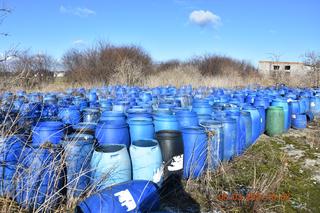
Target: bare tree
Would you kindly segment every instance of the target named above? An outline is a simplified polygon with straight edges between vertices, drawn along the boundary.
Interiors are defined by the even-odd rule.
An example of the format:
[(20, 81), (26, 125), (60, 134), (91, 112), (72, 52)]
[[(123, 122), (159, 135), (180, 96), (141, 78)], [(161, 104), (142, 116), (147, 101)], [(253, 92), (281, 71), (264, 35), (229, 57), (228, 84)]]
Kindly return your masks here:
[(125, 58), (117, 65), (115, 69), (115, 73), (112, 75), (112, 79), (114, 79), (114, 83), (121, 84), (129, 85), (130, 86), (137, 85), (141, 84), (143, 75), (143, 66), (141, 63), (133, 62), (132, 60)]
[(18, 48), (15, 46), (16, 47), (11, 47), (7, 50), (2, 53), (0, 57), (0, 63), (4, 62), (10, 59), (14, 58), (18, 56), (19, 52)]
[(304, 61), (305, 65), (310, 67), (310, 69), (309, 76), (310, 76), (314, 86), (319, 87), (320, 85), (320, 53), (318, 53), (314, 51), (310, 51), (310, 52), (305, 53), (304, 57)]
[[(1, 66), (3, 66), (2, 62), (8, 61), (7, 60), (17, 56), (18, 52), (17, 47), (13, 47), (13, 46), (7, 50), (3, 52), (0, 56), (0, 60)], [(4, 4), (2, 1), (0, 8), (0, 25), (2, 24), (4, 20), (7, 16), (9, 14), (12, 12), (12, 9), (4, 5)], [(9, 36), (9, 33), (0, 31), (0, 36)]]
[(277, 70), (273, 70), (273, 65), (278, 63), (279, 62), (282, 55), (278, 53), (267, 53), (270, 55), (269, 58), (272, 61), (272, 65), (271, 63), (269, 69), (271, 72), (271, 76), (276, 83), (276, 85), (278, 85), (283, 84), (285, 80), (284, 78), (284, 74), (281, 69)]
[[(0, 7), (0, 25), (2, 24), (5, 19), (12, 11), (12, 9), (6, 6), (5, 5), (2, 1), (1, 5), (2, 4)], [(0, 35), (5, 36), (9, 36), (9, 33), (5, 32), (0, 32)]]
[(10, 88), (18, 87), (22, 87), (26, 89), (43, 86), (41, 85), (52, 82), (54, 79), (54, 73), (51, 71), (54, 71), (57, 64), (55, 60), (51, 56), (44, 54), (37, 54), (31, 55), (27, 50), (19, 52), (17, 56), (12, 60), (7, 61), (2, 63), (6, 63), (6, 67), (5, 72), (6, 72), (2, 81), (4, 87), (12, 87)]

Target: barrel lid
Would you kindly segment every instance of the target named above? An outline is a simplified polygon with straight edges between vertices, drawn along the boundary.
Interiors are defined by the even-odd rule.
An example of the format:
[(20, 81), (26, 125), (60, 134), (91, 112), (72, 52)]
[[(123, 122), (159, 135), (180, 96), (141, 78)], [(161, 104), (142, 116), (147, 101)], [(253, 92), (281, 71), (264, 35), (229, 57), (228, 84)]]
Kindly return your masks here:
[(86, 140), (85, 141), (93, 140), (94, 138), (93, 136), (89, 134), (85, 134), (73, 133), (74, 134), (67, 135), (65, 138), (65, 140), (70, 141), (74, 141), (74, 142)]
[(283, 107), (279, 106), (270, 106), (269, 105), (268, 110), (283, 110)]

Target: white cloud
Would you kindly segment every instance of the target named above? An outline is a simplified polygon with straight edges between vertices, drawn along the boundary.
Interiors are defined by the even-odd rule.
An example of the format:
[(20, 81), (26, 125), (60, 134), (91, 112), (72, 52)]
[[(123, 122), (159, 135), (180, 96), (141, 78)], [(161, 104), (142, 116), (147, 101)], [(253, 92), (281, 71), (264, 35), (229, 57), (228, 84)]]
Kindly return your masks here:
[(85, 45), (86, 43), (84, 40), (80, 39), (76, 40), (75, 40), (71, 43), (74, 45)]
[(206, 26), (211, 25), (215, 27), (217, 27), (221, 25), (222, 24), (221, 19), (219, 16), (215, 14), (210, 11), (199, 10), (195, 10), (191, 12), (189, 16), (189, 20), (190, 22), (198, 25), (203, 27)]
[(65, 7), (62, 5), (59, 10), (61, 13), (75, 15), (75, 16), (86, 17), (93, 15), (97, 14), (96, 13), (95, 11), (91, 10), (92, 9), (78, 7), (74, 8), (69, 8)]

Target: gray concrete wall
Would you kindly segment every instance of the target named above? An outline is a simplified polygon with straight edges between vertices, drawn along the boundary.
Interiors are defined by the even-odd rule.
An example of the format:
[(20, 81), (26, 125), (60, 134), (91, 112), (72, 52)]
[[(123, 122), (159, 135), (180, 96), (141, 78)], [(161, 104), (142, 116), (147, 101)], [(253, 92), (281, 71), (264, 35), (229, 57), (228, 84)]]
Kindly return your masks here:
[[(265, 61), (261, 61), (260, 60), (258, 69), (261, 74), (270, 75), (275, 71), (282, 72), (289, 72), (291, 77), (291, 75), (306, 75), (310, 69), (310, 67), (306, 66), (302, 63), (292, 62), (279, 62)], [(279, 70), (274, 70), (274, 66), (279, 66)], [(286, 65), (287, 66), (290, 66), (290, 70), (285, 70)]]

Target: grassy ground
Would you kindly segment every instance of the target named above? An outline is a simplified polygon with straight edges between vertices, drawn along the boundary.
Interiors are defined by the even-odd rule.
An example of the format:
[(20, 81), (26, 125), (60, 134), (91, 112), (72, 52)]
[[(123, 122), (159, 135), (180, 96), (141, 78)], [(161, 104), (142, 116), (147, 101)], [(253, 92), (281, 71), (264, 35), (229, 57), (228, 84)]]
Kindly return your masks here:
[(320, 212), (320, 127), (320, 121), (309, 124), (308, 129), (302, 130), (290, 130), (289, 132), (280, 136), (271, 138), (265, 135), (261, 136), (257, 142), (240, 157), (236, 158), (230, 164), (225, 164), (216, 172), (205, 176), (198, 181), (190, 181), (182, 183), (183, 187), (180, 191), (165, 198), (162, 208), (171, 212), (215, 212), (213, 211), (249, 212)]
[[(275, 137), (271, 138), (265, 135), (261, 136), (258, 141), (241, 156), (234, 159), (231, 163), (222, 165), (215, 173), (208, 173), (198, 181), (184, 181), (175, 183), (177, 190), (168, 192), (161, 192), (161, 209), (170, 212), (213, 212), (215, 211), (230, 212), (320, 212), (320, 120), (309, 124), (308, 128), (304, 130), (295, 130), (291, 129), (288, 133)], [(18, 212), (18, 207), (14, 202), (0, 198), (0, 212)], [(64, 208), (63, 212), (70, 211)]]

